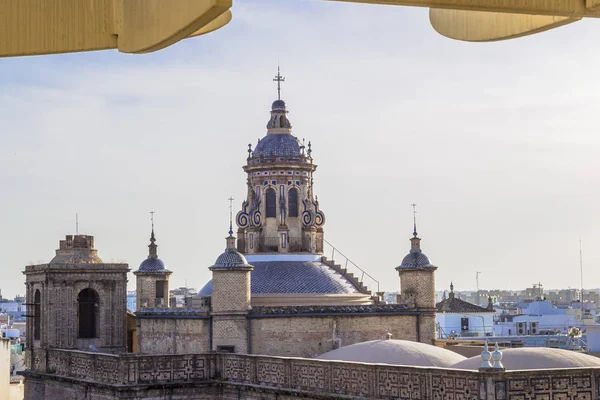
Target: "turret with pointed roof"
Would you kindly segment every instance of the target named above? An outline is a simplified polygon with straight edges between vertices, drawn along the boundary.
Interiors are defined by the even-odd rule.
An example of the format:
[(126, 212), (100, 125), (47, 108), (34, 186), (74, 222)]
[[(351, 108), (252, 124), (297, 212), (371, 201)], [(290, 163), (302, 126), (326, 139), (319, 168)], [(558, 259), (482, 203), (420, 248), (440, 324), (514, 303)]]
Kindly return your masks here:
[(152, 220), (152, 228), (151, 232), (148, 257), (141, 263), (137, 271), (133, 272), (136, 277), (136, 310), (143, 308), (169, 308), (169, 279), (172, 271), (166, 269), (162, 260), (158, 257), (156, 240), (154, 230), (154, 223)]

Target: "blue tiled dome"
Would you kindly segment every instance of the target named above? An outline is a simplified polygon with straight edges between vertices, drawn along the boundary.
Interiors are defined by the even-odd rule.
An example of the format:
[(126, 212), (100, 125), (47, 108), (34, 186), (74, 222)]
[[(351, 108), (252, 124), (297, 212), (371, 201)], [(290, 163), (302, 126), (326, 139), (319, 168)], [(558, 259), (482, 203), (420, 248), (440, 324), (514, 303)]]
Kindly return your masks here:
[[(261, 261), (252, 263), (254, 269), (251, 273), (251, 294), (340, 294), (361, 293), (352, 283), (328, 266), (320, 262), (304, 261)], [(212, 281), (210, 281), (200, 290), (199, 295), (209, 297), (212, 293)]]
[(278, 110), (279, 111), (285, 111), (286, 107), (286, 103), (282, 100), (277, 100), (272, 103), (272, 110), (274, 111)]
[(148, 258), (142, 262), (139, 267), (138, 272), (155, 272), (166, 271), (163, 261), (158, 258)]
[(429, 267), (435, 267), (430, 262), (427, 256), (423, 253), (422, 253), (421, 249), (415, 248), (410, 251), (408, 255), (404, 257), (400, 266), (396, 267), (396, 269), (408, 268)]
[(269, 134), (259, 141), (254, 150), (253, 155), (255, 157), (286, 156), (301, 156), (301, 144), (297, 138), (290, 134)]
[(223, 267), (221, 268), (234, 267), (250, 267), (245, 257), (234, 248), (227, 248), (224, 253), (219, 256), (212, 267), (216, 268)]

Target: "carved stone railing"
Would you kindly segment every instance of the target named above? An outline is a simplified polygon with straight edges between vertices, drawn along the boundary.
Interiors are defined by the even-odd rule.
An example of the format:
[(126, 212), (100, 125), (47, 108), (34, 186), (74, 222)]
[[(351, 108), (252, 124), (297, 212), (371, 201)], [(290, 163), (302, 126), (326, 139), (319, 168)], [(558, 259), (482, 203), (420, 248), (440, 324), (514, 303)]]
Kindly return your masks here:
[(375, 399), (461, 399), (465, 400), (554, 399), (600, 399), (600, 368), (579, 368), (548, 370), (527, 370), (506, 372), (493, 370), (483, 372), (451, 369), (355, 363), (294, 358), (220, 354), (216, 362), (221, 380), (237, 384), (276, 388), (281, 392), (306, 392), (317, 393), (324, 398), (338, 398), (342, 396), (354, 396)]
[(476, 398), (479, 389), (480, 375), (477, 371), (465, 371), (434, 368), (407, 367), (379, 364), (368, 364), (292, 358), (256, 356), (228, 355), (222, 354), (217, 361), (217, 367), (224, 381), (285, 389), (292, 391), (310, 392), (333, 396), (355, 396), (371, 398), (460, 399)]
[(45, 358), (45, 365), (40, 365), (36, 372), (41, 372), (54, 375), (109, 384), (128, 385), (177, 382), (200, 381), (211, 379), (211, 362), (214, 362), (214, 356), (210, 354), (160, 355), (146, 355), (123, 354), (117, 355), (69, 350), (49, 350), (41, 354), (41, 359)]
[[(461, 399), (465, 400), (556, 399), (600, 399), (600, 368), (581, 368), (513, 371), (493, 370), (479, 371), (332, 361), (297, 358), (218, 353), (150, 356), (129, 354), (115, 355), (67, 350), (38, 351), (36, 369), (23, 374), (36, 373), (81, 381), (92, 381), (123, 388), (127, 386), (157, 384), (165, 386), (189, 382), (198, 383), (216, 382), (226, 388), (231, 386), (238, 390), (245, 388), (252, 391), (259, 387), (263, 390), (286, 394), (317, 394), (320, 399), (335, 399), (343, 396), (362, 397), (369, 399)], [(239, 398), (252, 398), (242, 393), (237, 391)]]

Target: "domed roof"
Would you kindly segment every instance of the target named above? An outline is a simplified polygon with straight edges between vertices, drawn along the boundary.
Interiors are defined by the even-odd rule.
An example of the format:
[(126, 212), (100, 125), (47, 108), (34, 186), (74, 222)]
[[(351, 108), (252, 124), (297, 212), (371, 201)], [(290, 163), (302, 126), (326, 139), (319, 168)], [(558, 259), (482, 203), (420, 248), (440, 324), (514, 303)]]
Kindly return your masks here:
[(332, 360), (349, 361), (369, 363), (381, 363), (398, 365), (432, 367), (448, 367), (461, 361), (466, 360), (464, 356), (446, 349), (423, 343), (403, 340), (389, 340), (376, 340), (359, 343), (339, 348), (316, 357), (317, 359), (326, 360)]
[(67, 235), (65, 240), (61, 240), (59, 243), (59, 249), (56, 250), (56, 255), (48, 264), (99, 264), (103, 263), (102, 259), (97, 255), (97, 251), (94, 247), (94, 237), (89, 235), (78, 235)]
[[(507, 370), (553, 369), (573, 368), (584, 367), (600, 367), (600, 358), (582, 353), (560, 349), (540, 347), (525, 347), (523, 348), (514, 348), (502, 350), (502, 363)], [(461, 369), (476, 370), (481, 366), (482, 362), (481, 356), (478, 355), (456, 363), (451, 368)]]
[(397, 267), (397, 269), (404, 268), (433, 267), (435, 266), (430, 263), (430, 261), (427, 256), (422, 252), (420, 248), (414, 248), (410, 250), (409, 255), (406, 255), (402, 261), (401, 265)]
[(285, 133), (287, 134), (268, 134), (258, 142), (253, 152), (253, 157), (287, 156), (301, 156), (301, 144), (295, 136)]
[(279, 99), (280, 100), (275, 100), (272, 104), (272, 110), (275, 111), (285, 111), (286, 109), (286, 104), (283, 100)]
[[(258, 261), (260, 256), (249, 256), (250, 262), (254, 269), (251, 273), (251, 291), (252, 295), (275, 294), (352, 294), (360, 292), (350, 281), (327, 265), (317, 260), (310, 261), (297, 259), (290, 255), (278, 255), (272, 257), (272, 261)], [(212, 292), (212, 281), (209, 281), (198, 293), (202, 296), (210, 296)]]
[(166, 269), (164, 264), (162, 260), (158, 258), (156, 240), (154, 232), (154, 227), (153, 225), (151, 233), (149, 249), (149, 254), (147, 258), (140, 265), (137, 271), (134, 271), (134, 274), (143, 273), (159, 273), (170, 274), (173, 272)]
[(150, 257), (146, 259), (141, 263), (137, 272), (153, 272), (166, 271), (165, 265), (161, 259)]
[(228, 248), (220, 255), (219, 255), (215, 263), (211, 268), (220, 268), (243, 267), (253, 267), (249, 265), (245, 257), (234, 248)]

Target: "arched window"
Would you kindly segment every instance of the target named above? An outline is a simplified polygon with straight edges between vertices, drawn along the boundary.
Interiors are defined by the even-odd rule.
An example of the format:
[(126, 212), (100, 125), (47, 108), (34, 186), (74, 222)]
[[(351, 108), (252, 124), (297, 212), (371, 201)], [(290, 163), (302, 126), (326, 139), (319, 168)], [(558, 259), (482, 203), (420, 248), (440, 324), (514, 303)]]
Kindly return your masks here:
[(97, 330), (98, 321), (99, 299), (97, 292), (92, 289), (88, 288), (81, 291), (78, 296), (78, 311), (79, 331), (78, 338), (94, 338), (98, 337)]
[(34, 340), (40, 340), (41, 332), (41, 294), (39, 289), (35, 291), (34, 298)]
[(298, 217), (298, 190), (295, 188), (293, 188), (289, 190), (288, 195), (288, 207), (289, 217)]
[(269, 188), (266, 192), (266, 217), (269, 218), (275, 218), (277, 214), (276, 199), (276, 194), (275, 190)]

